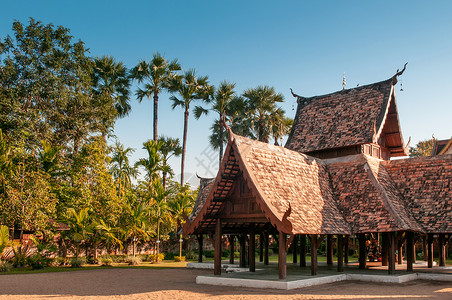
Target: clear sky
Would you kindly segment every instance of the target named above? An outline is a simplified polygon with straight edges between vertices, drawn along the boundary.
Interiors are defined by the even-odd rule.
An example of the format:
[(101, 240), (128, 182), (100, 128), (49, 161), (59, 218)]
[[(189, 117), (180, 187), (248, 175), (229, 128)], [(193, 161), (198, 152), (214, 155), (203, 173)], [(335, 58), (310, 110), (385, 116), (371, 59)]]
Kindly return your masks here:
[[(452, 14), (452, 1), (196, 1), (83, 1), (12, 1), (0, 0), (0, 37), (10, 34), (13, 19), (27, 24), (29, 16), (46, 23), (68, 27), (75, 38), (84, 41), (93, 56), (111, 55), (132, 68), (140, 59), (150, 59), (155, 51), (162, 53), (169, 59), (178, 58), (184, 69), (195, 68), (199, 75), (208, 75), (211, 83), (217, 85), (221, 80), (235, 81), (238, 92), (261, 85), (271, 85), (285, 96), (284, 108), (288, 116), (293, 117), (295, 101), (288, 88), (305, 97), (334, 92), (341, 89), (344, 71), (348, 88), (388, 79), (408, 61), (407, 71), (400, 77), (396, 90), (398, 109), (405, 142), (411, 137), (411, 145), (435, 135), (439, 140), (452, 137)], [(190, 117), (187, 150), (186, 173), (212, 176), (216, 175), (217, 155), (209, 151), (208, 137), (214, 114), (199, 120)], [(152, 108), (150, 100), (138, 103), (133, 95), (131, 115), (116, 122), (115, 133), (122, 143), (137, 150), (132, 160), (145, 155), (141, 144), (152, 136)], [(159, 104), (159, 134), (182, 138), (183, 109), (172, 110), (168, 94), (161, 94)], [(171, 161), (176, 174), (180, 173), (180, 160)], [(189, 182), (197, 184), (193, 177)]]

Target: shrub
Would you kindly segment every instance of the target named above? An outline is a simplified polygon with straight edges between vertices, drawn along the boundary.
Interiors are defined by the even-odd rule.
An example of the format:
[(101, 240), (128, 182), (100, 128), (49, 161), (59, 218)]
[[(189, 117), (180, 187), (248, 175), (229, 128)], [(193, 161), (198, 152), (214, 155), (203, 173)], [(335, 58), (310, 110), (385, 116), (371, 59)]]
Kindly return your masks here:
[(72, 268), (78, 268), (82, 267), (82, 266), (85, 262), (86, 261), (82, 258), (72, 258), (71, 263), (70, 263)]
[(28, 259), (28, 263), (30, 267), (34, 270), (42, 269), (47, 265), (47, 261), (39, 254), (37, 254), (30, 256)]
[(0, 272), (9, 272), (11, 270), (12, 266), (9, 262), (5, 261), (0, 261)]
[(185, 256), (186, 258), (191, 260), (192, 259), (198, 258), (197, 257), (197, 256), (194, 251), (190, 250), (185, 252)]
[(12, 265), (17, 268), (18, 267), (24, 267), (27, 263), (27, 258), (26, 254), (22, 253), (16, 253), (13, 258), (12, 261)]
[(157, 254), (159, 255), (155, 254), (152, 254), (148, 255), (148, 256), (147, 260), (154, 263), (163, 261), (165, 259), (165, 255), (162, 253)]
[(135, 256), (136, 257), (132, 256), (128, 256), (125, 261), (127, 263), (130, 265), (140, 265), (142, 261), (141, 260), (139, 257)]
[(175, 256), (174, 259), (176, 262), (184, 262), (185, 260), (185, 256)]
[(226, 249), (225, 248), (222, 252), (222, 257), (229, 257), (230, 253), (230, 251)]
[(203, 253), (203, 255), (207, 258), (214, 258), (214, 250), (204, 250)]
[[(173, 260), (174, 258), (177, 254), (176, 252), (165, 252), (164, 255), (164, 259), (167, 260)], [(152, 254), (148, 256), (148, 257), (152, 255)]]
[(113, 262), (113, 259), (111, 257), (107, 256), (103, 257), (102, 256), (101, 261), (103, 266), (111, 266)]
[(98, 258), (96, 258), (92, 256), (88, 257), (87, 256), (86, 263), (94, 265), (95, 264), (99, 264), (100, 259)]
[(126, 255), (111, 255), (110, 258), (111, 258), (113, 262), (118, 263), (120, 263), (125, 262), (126, 258)]
[(70, 259), (67, 257), (56, 257), (51, 260), (50, 265), (55, 266), (65, 266), (70, 265)]

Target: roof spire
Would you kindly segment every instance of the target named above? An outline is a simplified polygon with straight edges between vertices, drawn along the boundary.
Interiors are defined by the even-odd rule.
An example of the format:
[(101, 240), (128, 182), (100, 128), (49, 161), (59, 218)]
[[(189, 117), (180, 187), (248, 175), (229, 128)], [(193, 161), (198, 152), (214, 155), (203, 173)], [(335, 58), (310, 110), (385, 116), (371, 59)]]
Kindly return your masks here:
[(406, 62), (402, 70), (400, 72), (398, 68), (396, 72), (396, 73), (393, 77), (393, 85), (395, 85), (398, 81), (397, 77), (401, 75), (402, 75), (406, 68), (407, 63)]
[(341, 90), (345, 90), (346, 84), (345, 71), (343, 74), (343, 78), (342, 85), (343, 89)]

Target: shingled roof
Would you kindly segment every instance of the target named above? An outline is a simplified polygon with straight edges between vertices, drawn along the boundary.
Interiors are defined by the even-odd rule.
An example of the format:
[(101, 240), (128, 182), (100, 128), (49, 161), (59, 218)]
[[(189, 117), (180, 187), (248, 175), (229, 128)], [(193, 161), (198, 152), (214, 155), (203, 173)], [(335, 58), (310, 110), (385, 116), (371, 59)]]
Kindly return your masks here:
[(192, 212), (189, 217), (190, 222), (194, 220), (204, 205), (209, 194), (213, 186), (213, 181), (214, 183), (215, 178), (205, 178), (197, 176), (200, 180), (200, 184), (198, 194)]
[(287, 148), (303, 153), (307, 153), (329, 149), (335, 149), (371, 143), (377, 143), (382, 144), (390, 150), (392, 156), (403, 156), (407, 155), (400, 128), (394, 94), (394, 78), (376, 83), (340, 91), (325, 95), (306, 98), (297, 95), (298, 106), (292, 129), (286, 144)]
[(452, 233), (452, 155), (440, 155), (438, 156), (413, 158), (383, 162), (384, 165), (400, 192), (407, 201), (407, 207), (411, 212), (424, 231), (430, 233)]
[(379, 232), (388, 232), (408, 230), (422, 232), (422, 229), (407, 209), (407, 205), (405, 200), (397, 189), (396, 185), (389, 175), (386, 169), (381, 164), (381, 160), (362, 154), (343, 158), (327, 160), (334, 193), (336, 199), (338, 203), (339, 208), (350, 225), (354, 233)]

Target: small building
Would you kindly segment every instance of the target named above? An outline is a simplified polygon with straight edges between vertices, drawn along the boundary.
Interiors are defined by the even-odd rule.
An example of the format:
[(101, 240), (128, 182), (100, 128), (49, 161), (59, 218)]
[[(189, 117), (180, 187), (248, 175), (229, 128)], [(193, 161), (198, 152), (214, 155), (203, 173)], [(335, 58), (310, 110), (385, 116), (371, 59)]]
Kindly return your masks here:
[(399, 73), (388, 80), (326, 95), (307, 98), (296, 95), (298, 106), (292, 130), (285, 147), (275, 146), (236, 135), (230, 131), (229, 141), (216, 179), (203, 179), (195, 208), (183, 228), (184, 234), (197, 235), (202, 250), (202, 236), (206, 234), (215, 235), (215, 274), (221, 274), (221, 238), (224, 234), (232, 240), (238, 235), (240, 243), (240, 265), (245, 266), (247, 261), (251, 272), (255, 270), (255, 255), (246, 255), (255, 251), (255, 236), (259, 235), (261, 259), (268, 265), (269, 236), (277, 237), (279, 245), (279, 278), (286, 278), (286, 254), (290, 244), (300, 245), (300, 264), (305, 266), (306, 238), (311, 240), (311, 274), (317, 274), (317, 248), (326, 236), (327, 243), (327, 264), (333, 264), (333, 240), (337, 239), (338, 271), (343, 271), (343, 262), (347, 260), (349, 236), (357, 237), (359, 241), (359, 268), (366, 268), (366, 236), (379, 234), (382, 238), (382, 264), (387, 265), (390, 275), (396, 271), (394, 253), (398, 248), (400, 261), (402, 246), (406, 244), (407, 270), (412, 272), (415, 259), (415, 238), (426, 237), (429, 268), (433, 263), (433, 237), (438, 240), (441, 266), (445, 264), (445, 244), (452, 235), (452, 155), (389, 160), (393, 157), (407, 156), (408, 152), (403, 140), (398, 115), (394, 87)]
[(432, 156), (435, 155), (452, 154), (452, 138), (448, 140), (436, 140), (433, 147)]

